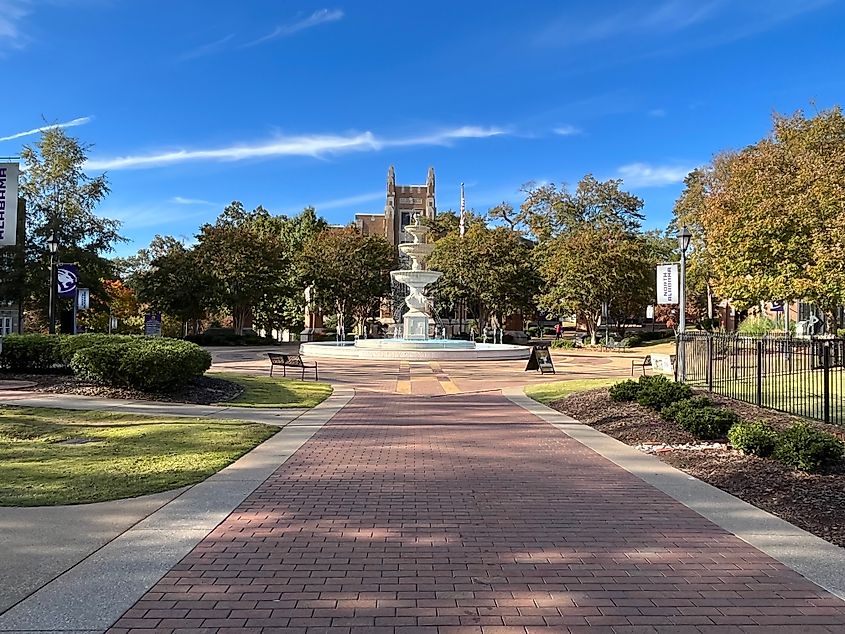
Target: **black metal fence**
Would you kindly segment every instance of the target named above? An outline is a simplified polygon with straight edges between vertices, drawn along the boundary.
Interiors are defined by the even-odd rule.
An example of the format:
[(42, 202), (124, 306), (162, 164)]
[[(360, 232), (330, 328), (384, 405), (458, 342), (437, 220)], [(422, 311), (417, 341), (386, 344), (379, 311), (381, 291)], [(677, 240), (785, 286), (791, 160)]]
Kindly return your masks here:
[(679, 337), (678, 345), (683, 347), (685, 359), (684, 377), (678, 377), (691, 385), (705, 388), (712, 392), (761, 406), (845, 426), (845, 340), (838, 338), (755, 337), (736, 335), (700, 333), (685, 333)]

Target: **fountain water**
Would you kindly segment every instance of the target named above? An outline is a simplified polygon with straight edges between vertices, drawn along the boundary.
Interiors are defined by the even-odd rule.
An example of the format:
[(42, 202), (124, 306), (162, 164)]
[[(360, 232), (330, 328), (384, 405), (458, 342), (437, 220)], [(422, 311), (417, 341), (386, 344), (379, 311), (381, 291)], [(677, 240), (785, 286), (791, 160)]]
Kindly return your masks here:
[(405, 232), (413, 236), (413, 242), (399, 244), (397, 248), (411, 259), (411, 268), (391, 272), (391, 276), (395, 281), (407, 285), (410, 291), (405, 300), (409, 310), (404, 314), (402, 325), (397, 324), (395, 332), (402, 335), (384, 339), (359, 339), (349, 346), (332, 342), (312, 342), (300, 344), (300, 353), (306, 356), (327, 358), (398, 359), (425, 360), (435, 359), (458, 360), (489, 360), (524, 359), (529, 356), (531, 348), (520, 345), (476, 343), (472, 341), (445, 339), (445, 328), (443, 338), (429, 338), (429, 330), (433, 321), (427, 312), (430, 308), (430, 302), (425, 293), (425, 288), (442, 277), (442, 272), (427, 269), (426, 265), (434, 246), (424, 241), (429, 228), (420, 224), (418, 215), (414, 223), (405, 227)]

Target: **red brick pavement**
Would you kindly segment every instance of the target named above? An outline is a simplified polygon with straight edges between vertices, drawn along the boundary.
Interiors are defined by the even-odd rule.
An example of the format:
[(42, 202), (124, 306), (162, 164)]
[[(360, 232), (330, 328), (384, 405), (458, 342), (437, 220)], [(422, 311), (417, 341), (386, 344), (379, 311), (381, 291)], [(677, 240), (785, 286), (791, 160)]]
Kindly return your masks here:
[(845, 632), (845, 603), (494, 393), (433, 398), (379, 395), (357, 396), (117, 622), (111, 633), (170, 633), (417, 632), (673, 632)]

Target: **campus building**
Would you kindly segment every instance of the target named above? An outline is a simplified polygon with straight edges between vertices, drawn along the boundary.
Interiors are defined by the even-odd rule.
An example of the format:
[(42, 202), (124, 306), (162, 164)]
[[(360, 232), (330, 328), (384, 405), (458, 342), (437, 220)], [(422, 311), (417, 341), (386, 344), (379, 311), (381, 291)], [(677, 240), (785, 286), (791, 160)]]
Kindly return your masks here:
[(396, 185), (395, 168), (391, 165), (388, 171), (387, 182), (386, 200), (383, 213), (375, 214), (359, 213), (355, 215), (355, 225), (363, 235), (382, 235), (394, 246), (404, 242), (412, 241), (411, 236), (405, 233), (404, 227), (412, 223), (415, 213), (433, 220), (436, 214), (435, 187), (435, 174), (433, 166), (429, 168), (425, 185)]

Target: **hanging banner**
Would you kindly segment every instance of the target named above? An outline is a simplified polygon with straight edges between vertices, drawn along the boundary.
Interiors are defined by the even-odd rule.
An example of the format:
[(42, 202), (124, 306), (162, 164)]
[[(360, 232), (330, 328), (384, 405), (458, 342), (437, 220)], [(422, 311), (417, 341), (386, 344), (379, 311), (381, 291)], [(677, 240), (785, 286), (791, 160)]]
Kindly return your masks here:
[(87, 288), (78, 288), (77, 297), (77, 309), (82, 310), (88, 310), (90, 307), (90, 290)]
[(17, 222), (19, 165), (15, 163), (0, 163), (0, 246), (14, 246), (17, 242)]
[(657, 304), (679, 304), (679, 277), (677, 264), (671, 264), (667, 265), (657, 265)]
[(63, 298), (74, 297), (78, 287), (78, 268), (76, 264), (72, 263), (59, 263), (57, 270), (57, 284), (58, 296)]

